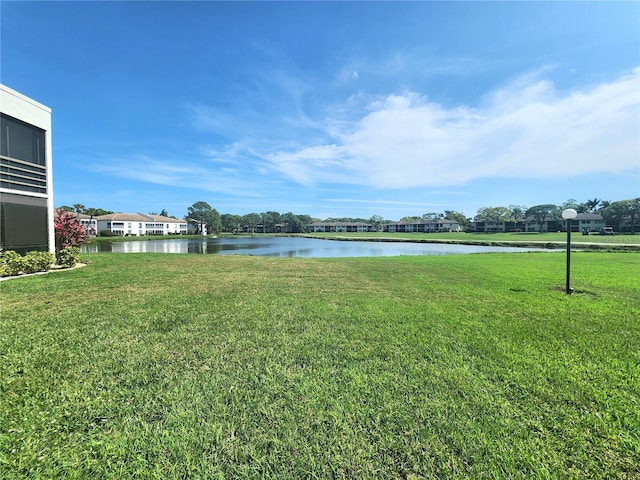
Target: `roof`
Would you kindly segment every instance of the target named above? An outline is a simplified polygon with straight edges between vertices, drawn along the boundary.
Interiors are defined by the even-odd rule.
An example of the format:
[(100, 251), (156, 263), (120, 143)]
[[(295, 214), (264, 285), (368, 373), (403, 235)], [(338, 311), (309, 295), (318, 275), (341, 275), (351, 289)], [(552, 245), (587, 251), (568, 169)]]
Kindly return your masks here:
[(170, 217), (163, 216), (157, 215), (143, 215), (143, 216), (151, 218), (152, 220), (156, 222), (169, 223), (187, 223), (187, 221), (183, 219), (178, 219)]
[(433, 220), (412, 220), (406, 221), (390, 222), (386, 225), (414, 225), (423, 224), (427, 225), (438, 224), (459, 224), (459, 222), (446, 219), (437, 219)]
[(371, 224), (362, 222), (315, 222), (311, 224), (309, 225), (311, 226), (372, 226)]
[(601, 214), (595, 213), (580, 213), (576, 216), (575, 220), (604, 220)]

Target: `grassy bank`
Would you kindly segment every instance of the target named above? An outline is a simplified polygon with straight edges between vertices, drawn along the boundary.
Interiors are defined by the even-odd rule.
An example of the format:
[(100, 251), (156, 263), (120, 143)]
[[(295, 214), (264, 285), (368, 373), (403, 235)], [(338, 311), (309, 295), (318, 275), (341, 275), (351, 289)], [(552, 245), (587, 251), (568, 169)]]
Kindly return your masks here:
[(575, 253), (573, 257), (573, 296), (564, 295), (564, 254), (539, 253), (347, 259), (307, 259), (200, 255), (86, 254), (87, 268), (3, 282), (0, 327), (0, 478), (513, 478), (552, 477), (630, 478), (640, 476), (640, 319), (639, 253)]
[[(404, 241), (434, 243), (459, 243), (473, 245), (516, 246), (536, 248), (544, 247), (555, 248), (566, 245), (566, 233), (559, 232), (545, 233), (395, 233), (370, 232), (366, 233), (314, 233), (307, 236), (318, 238), (342, 240)], [(640, 251), (640, 235), (626, 235), (606, 236), (594, 235), (584, 236), (575, 232), (572, 236), (572, 245), (579, 249)]]
[(90, 237), (86, 243), (115, 242), (139, 241), (144, 240), (157, 240), (180, 239), (199, 239), (208, 238), (201, 235), (133, 235), (129, 236), (100, 236)]

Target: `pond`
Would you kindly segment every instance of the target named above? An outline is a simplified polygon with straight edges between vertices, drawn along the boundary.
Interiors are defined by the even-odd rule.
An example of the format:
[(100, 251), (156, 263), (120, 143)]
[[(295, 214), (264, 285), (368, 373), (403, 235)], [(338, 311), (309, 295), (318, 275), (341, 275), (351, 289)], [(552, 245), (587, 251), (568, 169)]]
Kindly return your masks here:
[(534, 249), (511, 247), (497, 247), (447, 244), (401, 242), (351, 241), (342, 241), (295, 237), (226, 237), (222, 238), (146, 240), (116, 242), (99, 242), (83, 246), (81, 253), (111, 252), (116, 253), (152, 253), (201, 254), (238, 254), (262, 256), (318, 258), (337, 257), (345, 257), (419, 255), (438, 255), (498, 252), (524, 252), (544, 249)]

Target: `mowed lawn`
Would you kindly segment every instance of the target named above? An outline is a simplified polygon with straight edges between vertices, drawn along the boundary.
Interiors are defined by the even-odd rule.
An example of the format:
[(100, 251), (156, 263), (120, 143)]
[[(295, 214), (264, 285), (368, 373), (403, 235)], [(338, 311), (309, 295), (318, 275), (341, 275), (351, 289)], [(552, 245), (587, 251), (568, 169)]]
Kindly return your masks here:
[(575, 252), (572, 258), (574, 295), (564, 295), (565, 255), (559, 252), (387, 258), (321, 259), (145, 254), (91, 254), (85, 268), (1, 282), (0, 357), (0, 478), (618, 478), (640, 478), (640, 253)]
[[(430, 241), (453, 242), (472, 243), (477, 242), (481, 243), (494, 242), (525, 243), (555, 243), (566, 244), (567, 234), (562, 232), (537, 233), (533, 232), (525, 233), (506, 233), (502, 232), (494, 233), (454, 233), (450, 232), (434, 233), (399, 233), (379, 232), (347, 233), (314, 233), (308, 235), (329, 238), (333, 237), (359, 239), (388, 239), (412, 241)], [(618, 234), (611, 236), (600, 235), (596, 233), (584, 236), (579, 232), (573, 232), (571, 238), (572, 244), (584, 244), (588, 243), (612, 245), (640, 245), (640, 234)], [(128, 237), (119, 237), (124, 239)]]

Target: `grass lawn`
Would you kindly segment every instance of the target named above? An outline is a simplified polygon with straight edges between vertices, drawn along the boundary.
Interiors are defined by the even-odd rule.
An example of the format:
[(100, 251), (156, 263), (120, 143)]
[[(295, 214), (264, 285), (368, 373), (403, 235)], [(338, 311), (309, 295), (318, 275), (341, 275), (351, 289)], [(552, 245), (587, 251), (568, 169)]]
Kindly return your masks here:
[(572, 258), (574, 295), (564, 295), (564, 253), (532, 253), (345, 259), (313, 259), (207, 255), (87, 254), (88, 267), (1, 282), (2, 312), (0, 319), (0, 478), (640, 478), (640, 253), (575, 252)]
[[(477, 242), (496, 242), (545, 243), (566, 243), (566, 232), (536, 233), (435, 233), (398, 233), (376, 232), (368, 232), (366, 233), (313, 233), (312, 236), (329, 238), (334, 237), (345, 237), (357, 239), (382, 238), (417, 241), (451, 241), (472, 243)], [(573, 232), (571, 237), (572, 243), (589, 243), (640, 245), (640, 234), (621, 234), (613, 236), (601, 236), (596, 234), (585, 236), (578, 232)]]

